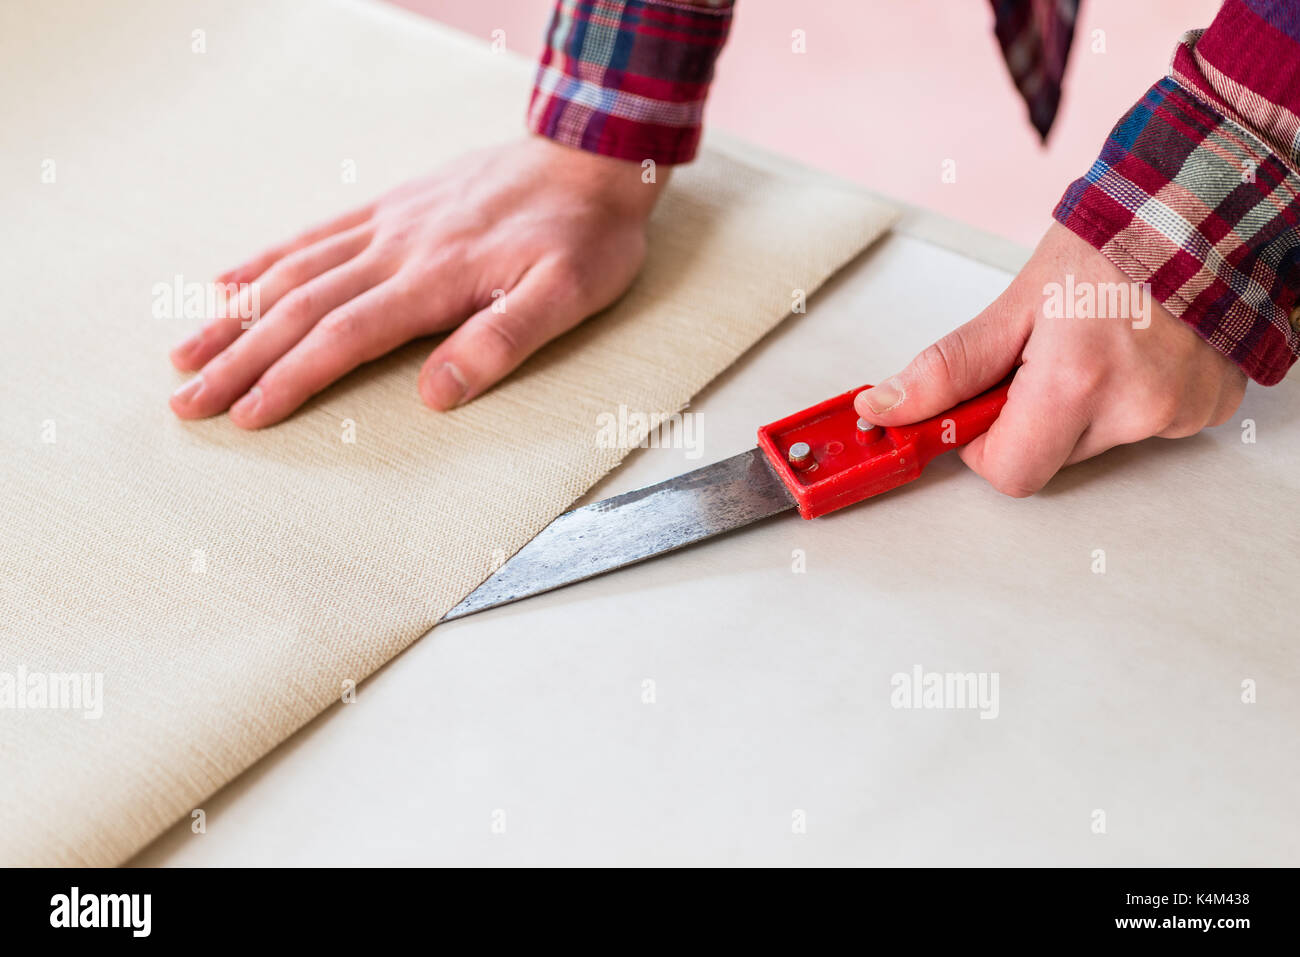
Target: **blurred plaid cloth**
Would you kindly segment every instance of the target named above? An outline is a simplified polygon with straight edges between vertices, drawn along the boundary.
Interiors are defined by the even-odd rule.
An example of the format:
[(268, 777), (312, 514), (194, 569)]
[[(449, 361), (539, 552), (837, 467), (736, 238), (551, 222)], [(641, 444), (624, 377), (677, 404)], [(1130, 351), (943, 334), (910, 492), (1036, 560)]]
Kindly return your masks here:
[(1060, 100), (1064, 74), (1073, 37), (1080, 0), (991, 0), (995, 18), (994, 31), (1001, 47), (1006, 65), (1018, 90), (1028, 106), (1031, 122), (1044, 142), (1056, 116)]

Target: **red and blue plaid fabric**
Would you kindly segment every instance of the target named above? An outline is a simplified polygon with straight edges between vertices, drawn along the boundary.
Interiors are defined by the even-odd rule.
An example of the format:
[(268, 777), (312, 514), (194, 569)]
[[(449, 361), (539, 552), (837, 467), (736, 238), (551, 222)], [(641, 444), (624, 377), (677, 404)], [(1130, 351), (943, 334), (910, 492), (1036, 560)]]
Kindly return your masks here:
[[(1147, 282), (1166, 307), (1262, 384), (1279, 382), (1300, 353), (1300, 58), (1300, 5), (1293, 0), (1227, 0), (1210, 28), (1184, 36), (1169, 72), (1117, 123), (1092, 169), (1069, 187), (1054, 213), (1057, 219), (1100, 250), (1136, 282)], [(558, 0), (529, 110), (530, 129), (567, 145), (628, 160), (679, 163), (693, 159), (699, 140), (702, 110), (715, 62), (730, 27), (731, 0), (710, 7), (667, 0)], [(1040, 134), (1045, 136), (1055, 116), (1079, 0), (991, 0), (1004, 57)]]
[(563, 144), (622, 159), (670, 164), (687, 162), (694, 157), (700, 138), (703, 108), (716, 59), (731, 26), (732, 2), (706, 6), (663, 0), (559, 0), (551, 22), (528, 113), (529, 129)]
[(1029, 109), (1031, 122), (1044, 142), (1056, 116), (1060, 100), (1064, 74), (1078, 13), (1079, 0), (991, 0), (995, 18), (995, 32), (1007, 67), (1017, 88)]
[(1153, 295), (1262, 385), (1278, 382), (1300, 354), (1297, 296), (1300, 291), (1300, 107), (1300, 5), (1291, 0), (1227, 0), (1209, 29), (1186, 34), (1174, 56), (1169, 76), (1154, 85), (1115, 126), (1090, 171), (1069, 187), (1054, 213), (1056, 219), (1096, 247), (1135, 281), (1151, 283)]

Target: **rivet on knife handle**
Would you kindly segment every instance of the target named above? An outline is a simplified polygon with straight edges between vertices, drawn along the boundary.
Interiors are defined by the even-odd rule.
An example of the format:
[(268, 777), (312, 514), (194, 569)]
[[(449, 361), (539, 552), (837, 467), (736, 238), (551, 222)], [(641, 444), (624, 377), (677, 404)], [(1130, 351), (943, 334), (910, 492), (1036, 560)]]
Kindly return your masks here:
[(793, 495), (803, 518), (814, 518), (915, 480), (933, 457), (969, 442), (991, 427), (1005, 403), (1011, 380), (1010, 376), (996, 387), (929, 419), (906, 426), (874, 428), (858, 417), (853, 404), (856, 395), (871, 386), (857, 388), (758, 429), (758, 444), (774, 471)]

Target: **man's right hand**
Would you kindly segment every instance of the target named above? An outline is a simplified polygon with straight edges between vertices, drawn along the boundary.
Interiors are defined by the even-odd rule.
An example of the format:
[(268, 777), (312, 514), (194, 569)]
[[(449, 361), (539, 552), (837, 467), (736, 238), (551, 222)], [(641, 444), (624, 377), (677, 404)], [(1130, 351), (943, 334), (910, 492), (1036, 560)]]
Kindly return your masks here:
[(279, 423), (312, 396), (358, 366), (419, 337), (455, 330), (431, 354), (419, 374), (419, 393), (430, 407), (444, 411), (474, 398), (507, 375), (537, 349), (617, 299), (631, 283), (646, 255), (646, 224), (668, 172), (660, 169), (657, 183), (643, 183), (640, 164), (600, 156), (534, 137), (464, 157), (433, 175), (403, 185), (373, 203), (271, 249), (218, 278), (221, 283), (258, 283), (263, 316), (245, 331), (238, 315), (213, 320), (170, 354), (177, 369), (200, 372), (171, 396), (171, 408), (182, 419), (207, 417), (229, 409), (232, 422), (245, 429)]

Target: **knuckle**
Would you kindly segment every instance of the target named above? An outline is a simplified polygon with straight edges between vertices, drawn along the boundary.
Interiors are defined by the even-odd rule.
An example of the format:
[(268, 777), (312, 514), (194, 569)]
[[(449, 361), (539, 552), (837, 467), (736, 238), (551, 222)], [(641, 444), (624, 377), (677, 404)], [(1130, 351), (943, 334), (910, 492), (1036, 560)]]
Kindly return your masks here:
[(1027, 498), (1041, 489), (1041, 483), (1035, 483), (1018, 470), (1001, 467), (994, 467), (988, 471), (985, 477), (998, 493), (1014, 498)]
[(1208, 419), (1207, 424), (1210, 427), (1215, 427), (1223, 425), (1232, 419), (1237, 411), (1240, 403), (1240, 397), (1235, 401), (1229, 400), (1220, 404), (1212, 413)]
[(240, 319), (236, 316), (221, 316), (207, 321), (200, 328), (201, 335), (205, 337), (224, 337), (229, 330), (239, 329)]
[(966, 367), (966, 349), (964, 341), (959, 333), (951, 333), (927, 347), (915, 360), (914, 365), (924, 378), (935, 380), (960, 383)]
[(360, 334), (363, 320), (359, 312), (351, 308), (340, 308), (332, 312), (320, 322), (320, 332), (334, 342), (343, 343), (352, 341)]
[(556, 298), (581, 303), (589, 302), (599, 297), (601, 277), (594, 263), (570, 256), (564, 256), (556, 262), (547, 291)]
[(484, 341), (484, 345), (495, 353), (509, 357), (514, 357), (523, 354), (524, 350), (522, 337), (505, 315), (490, 312), (483, 315), (478, 325), (479, 338)]
[(1081, 364), (1063, 366), (1055, 375), (1056, 385), (1066, 403), (1072, 405), (1086, 405), (1103, 390), (1105, 383), (1105, 371), (1097, 366)]
[[(1188, 427), (1187, 416), (1182, 415), (1182, 405), (1176, 395), (1166, 392), (1155, 392), (1146, 394), (1142, 400), (1142, 410), (1144, 419), (1148, 422), (1153, 432), (1161, 432), (1167, 430), (1175, 430), (1182, 431)], [(1198, 427), (1185, 434), (1192, 434), (1200, 429)]]
[(241, 366), (242, 357), (247, 350), (247, 343), (240, 337), (211, 357), (203, 367), (202, 372), (206, 384), (223, 381)]
[(371, 248), (375, 248), (383, 255), (399, 255), (416, 241), (422, 234), (422, 229), (432, 227), (407, 219), (394, 217), (385, 221), (377, 227), (371, 240)]
[(210, 392), (215, 393), (226, 388), (228, 382), (231, 377), (231, 368), (229, 360), (220, 355), (206, 363), (202, 370), (205, 393)]
[(1192, 422), (1173, 422), (1156, 434), (1164, 438), (1177, 439), (1190, 437), (1200, 432), (1203, 426)]
[(289, 255), (274, 267), (275, 278), (292, 286), (296, 286), (309, 278), (309, 270), (310, 258), (306, 249)]
[(309, 286), (299, 286), (290, 291), (276, 304), (275, 311), (281, 315), (293, 318), (300, 318), (311, 313), (316, 298)]
[(1168, 438), (1184, 438), (1197, 434), (1210, 423), (1215, 411), (1214, 407), (1201, 403), (1194, 407), (1184, 407), (1171, 410), (1159, 410), (1154, 424), (1159, 427), (1156, 434)]
[(347, 265), (348, 268), (368, 277), (374, 282), (393, 278), (401, 273), (402, 259), (387, 255), (385, 251), (373, 238)]
[[(389, 261), (399, 265), (395, 275), (408, 291), (445, 287), (449, 281), (464, 276), (467, 265), (463, 250), (454, 243), (423, 250), (415, 256), (392, 255), (398, 247), (389, 247), (387, 252), (391, 257)], [(372, 258), (378, 263), (384, 255), (383, 251), (377, 250)]]
[(1028, 498), (1040, 489), (1016, 480), (1005, 480), (992, 483), (993, 487), (1001, 494), (1014, 498)]

